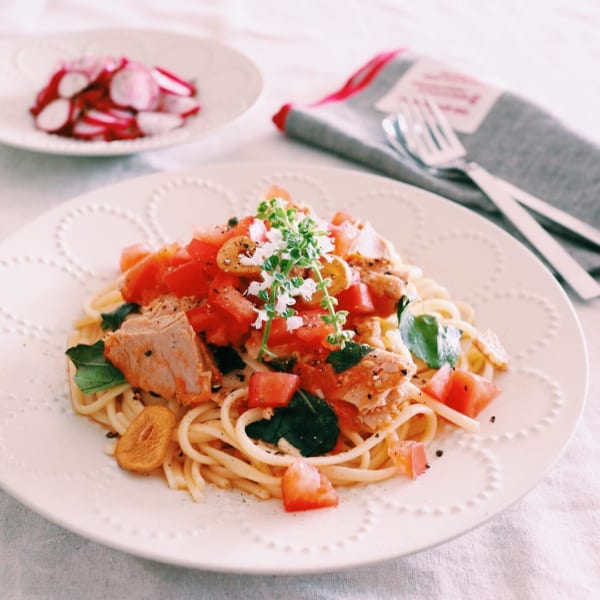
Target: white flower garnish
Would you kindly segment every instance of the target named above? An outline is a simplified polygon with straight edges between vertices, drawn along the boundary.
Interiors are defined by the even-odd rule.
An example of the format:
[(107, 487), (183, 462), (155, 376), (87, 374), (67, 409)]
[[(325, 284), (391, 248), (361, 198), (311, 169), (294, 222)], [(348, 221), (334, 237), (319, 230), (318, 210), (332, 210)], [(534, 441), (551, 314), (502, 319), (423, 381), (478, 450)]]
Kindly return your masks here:
[(291, 316), (293, 317), (289, 317), (286, 321), (286, 326), (288, 331), (290, 331), (290, 332), (303, 326), (303, 320), (301, 317), (297, 316)]
[(279, 295), (276, 301), (275, 310), (277, 314), (282, 315), (286, 310), (289, 306), (294, 305), (296, 301), (288, 293), (284, 293)]
[(264, 323), (268, 322), (269, 321), (269, 317), (266, 311), (264, 310), (257, 310), (257, 317), (253, 325), (256, 329), (260, 329)]

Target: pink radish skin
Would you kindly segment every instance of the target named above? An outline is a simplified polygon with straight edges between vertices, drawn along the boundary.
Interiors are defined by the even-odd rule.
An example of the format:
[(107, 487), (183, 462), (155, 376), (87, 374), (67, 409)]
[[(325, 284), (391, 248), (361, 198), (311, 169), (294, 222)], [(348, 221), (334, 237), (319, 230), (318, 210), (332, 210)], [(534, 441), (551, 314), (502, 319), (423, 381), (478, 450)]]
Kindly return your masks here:
[(73, 111), (73, 104), (70, 100), (62, 98), (58, 98), (45, 106), (37, 116), (35, 120), (35, 124), (38, 129), (50, 133), (58, 131), (70, 122)]
[(160, 67), (155, 66), (151, 71), (153, 77), (162, 91), (173, 95), (187, 97), (195, 95), (196, 91), (194, 86), (189, 82), (166, 70)]
[(201, 107), (199, 103), (195, 99), (188, 97), (177, 96), (170, 94), (163, 94), (160, 104), (160, 110), (167, 113), (181, 116), (185, 118), (194, 114), (198, 113)]
[(53, 74), (45, 87), (39, 91), (34, 105), (29, 109), (34, 118), (35, 127), (45, 132), (87, 141), (103, 140), (108, 141), (137, 139), (141, 137), (165, 134), (182, 126), (188, 116), (198, 113), (201, 108), (195, 97), (196, 89), (191, 83), (160, 67), (149, 68), (142, 64), (125, 58), (99, 57), (84, 57), (63, 62)]
[(111, 108), (106, 112), (119, 120), (129, 125), (135, 120), (135, 114), (131, 111), (120, 109), (115, 108)]
[(90, 83), (88, 76), (85, 73), (76, 71), (70, 71), (63, 75), (58, 85), (58, 94), (63, 98), (71, 98), (85, 89)]
[(95, 82), (103, 71), (105, 67), (106, 59), (98, 57), (85, 56), (65, 63), (65, 69), (69, 72), (80, 72), (85, 74), (88, 78), (90, 84)]
[(85, 112), (82, 119), (91, 124), (111, 126), (126, 127), (130, 124), (131, 120), (120, 119), (116, 116), (109, 113), (92, 109)]
[(181, 126), (184, 121), (182, 117), (166, 113), (156, 112), (150, 112), (144, 111), (137, 114), (137, 123), (139, 128), (144, 135), (158, 135), (167, 133)]
[(159, 90), (158, 86), (147, 69), (137, 63), (131, 63), (122, 69), (116, 72), (112, 78), (110, 85), (110, 95), (111, 99), (117, 106), (124, 107), (131, 107), (139, 111), (146, 111), (154, 109), (157, 105), (159, 97)]
[(52, 101), (58, 98), (58, 86), (63, 76), (66, 72), (64, 68), (61, 68), (53, 74), (47, 86), (40, 91), (37, 96), (35, 105), (29, 111), (36, 117), (44, 107)]
[(103, 138), (107, 131), (107, 127), (103, 125), (94, 124), (88, 123), (82, 120), (78, 120), (74, 125), (72, 131), (73, 135), (80, 138), (87, 139), (95, 138), (99, 136)]

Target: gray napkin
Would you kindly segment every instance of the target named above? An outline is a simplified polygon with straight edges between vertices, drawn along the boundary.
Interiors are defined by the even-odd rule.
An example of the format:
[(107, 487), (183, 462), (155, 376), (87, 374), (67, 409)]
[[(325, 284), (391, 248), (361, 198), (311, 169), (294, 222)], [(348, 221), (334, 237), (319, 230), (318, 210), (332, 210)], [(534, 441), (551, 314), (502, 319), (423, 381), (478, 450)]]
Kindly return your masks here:
[[(468, 151), (469, 157), (497, 176), (596, 227), (600, 227), (600, 148), (571, 131), (562, 123), (539, 107), (509, 92), (503, 92), (474, 134), (458, 134)], [(350, 94), (341, 91), (316, 104), (304, 107), (287, 104), (272, 118), (277, 126), (291, 137), (350, 159), (391, 177), (426, 189), (473, 208), (523, 241), (522, 237), (495, 209), (484, 195), (469, 182), (447, 180), (430, 174), (408, 157), (403, 157), (388, 145), (381, 128), (382, 113), (373, 106), (421, 56), (403, 53), (392, 57), (380, 67), (369, 82), (356, 83), (361, 74), (370, 71), (363, 67), (347, 83), (362, 88)], [(550, 222), (544, 222), (573, 256), (592, 274), (600, 276), (600, 251)]]

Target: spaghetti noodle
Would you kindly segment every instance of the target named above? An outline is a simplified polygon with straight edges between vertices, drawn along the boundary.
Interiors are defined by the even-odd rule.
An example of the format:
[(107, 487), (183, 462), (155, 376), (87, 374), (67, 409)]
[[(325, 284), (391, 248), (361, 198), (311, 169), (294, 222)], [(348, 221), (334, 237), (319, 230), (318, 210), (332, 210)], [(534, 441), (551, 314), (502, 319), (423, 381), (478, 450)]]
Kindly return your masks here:
[[(160, 470), (170, 488), (188, 491), (194, 501), (201, 501), (207, 482), (223, 489), (237, 489), (263, 499), (282, 497), (282, 478), (287, 469), (299, 459), (311, 464), (336, 487), (373, 483), (411, 472), (403, 460), (397, 460), (396, 450), (406, 441), (427, 446), (435, 439), (439, 417), (471, 432), (478, 431), (479, 421), (432, 393), (431, 383), (442, 368), (429, 366), (424, 359), (409, 352), (400, 325), (401, 317), (395, 309), (389, 314), (361, 309), (356, 316), (350, 309), (347, 319), (355, 340), (372, 352), (367, 358), (376, 364), (380, 352), (410, 362), (408, 380), (379, 394), (363, 411), (343, 401), (330, 402), (339, 419), (339, 434), (335, 447), (320, 455), (304, 456), (285, 436), (272, 444), (253, 437), (251, 425), (270, 419), (279, 407), (248, 407), (249, 383), (253, 374), (274, 372), (268, 360), (259, 360), (259, 340), (268, 340), (254, 324), (231, 344), (244, 363), (223, 376), (216, 387), (214, 378), (210, 398), (187, 404), (176, 397), (165, 397), (126, 382), (91, 393), (83, 393), (75, 380), (76, 366), (69, 361), (69, 381), (72, 406), (75, 413), (91, 418), (118, 438), (125, 436), (132, 423), (147, 406), (164, 405), (175, 415), (176, 425), (172, 431)], [(386, 259), (395, 274), (401, 274), (403, 298), (410, 298), (411, 319), (427, 314), (439, 327), (454, 328), (459, 332), (460, 341), (453, 372), (463, 371), (490, 382), (497, 370), (505, 366), (501, 359), (478, 343), (482, 334), (474, 324), (474, 312), (468, 305), (453, 301), (445, 288), (422, 274), (421, 269), (402, 260), (385, 240), (377, 236), (387, 253)], [(78, 320), (68, 341), (70, 347), (93, 344), (110, 336), (102, 326), (103, 315), (113, 312), (125, 303), (123, 283), (135, 265), (118, 280), (83, 305), (83, 317)], [(364, 265), (354, 267), (351, 250), (339, 254), (351, 266), (353, 286), (368, 280), (360, 289), (378, 290)], [(308, 386), (312, 395), (328, 402), (328, 395), (316, 382), (301, 377), (302, 387)], [(366, 230), (363, 222), (344, 215), (341, 230)], [(302, 367), (307, 349), (290, 347), (290, 341), (286, 350)], [(245, 279), (242, 275), (246, 298), (250, 281), (257, 281), (256, 276)], [(206, 332), (201, 329), (197, 335), (213, 350), (216, 345), (206, 342)], [(351, 418), (345, 418), (339, 407), (351, 408)], [(335, 348), (324, 341), (321, 350), (325, 354)], [(253, 299), (257, 315), (265, 302)], [(109, 443), (108, 453), (115, 454), (116, 440)], [(124, 322), (140, 319), (140, 314), (130, 314)], [(296, 327), (283, 332), (293, 338)], [(362, 385), (370, 399), (369, 384)], [(341, 226), (328, 224), (330, 237), (332, 228)], [(303, 299), (296, 297), (297, 305), (302, 305)], [(247, 258), (240, 263), (250, 266)], [(293, 305), (288, 299), (285, 309)]]

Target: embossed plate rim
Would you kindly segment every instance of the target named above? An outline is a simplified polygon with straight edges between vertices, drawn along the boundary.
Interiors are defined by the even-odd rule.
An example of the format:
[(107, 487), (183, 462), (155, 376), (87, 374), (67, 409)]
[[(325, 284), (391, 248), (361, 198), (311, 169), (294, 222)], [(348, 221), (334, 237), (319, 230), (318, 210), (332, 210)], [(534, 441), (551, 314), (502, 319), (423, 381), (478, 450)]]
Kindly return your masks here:
[[(490, 281), (473, 298), (482, 311), (490, 300), (526, 306), (522, 324), (542, 307), (544, 301), (555, 308), (557, 321), (549, 312), (550, 341), (565, 333), (570, 344), (570, 355), (580, 361), (554, 379), (548, 357), (556, 354), (549, 343), (535, 345), (514, 364), (527, 377), (540, 378), (543, 391), (549, 387), (554, 398), (539, 422), (533, 422), (531, 431), (499, 435), (484, 422), (481, 436), (471, 437), (457, 432), (448, 438), (448, 449), (481, 462), (478, 483), (472, 473), (463, 483), (473, 485), (473, 492), (443, 505), (425, 500), (422, 489), (450, 489), (443, 479), (444, 460), (453, 460), (451, 452), (434, 464), (432, 471), (415, 482), (394, 482), (342, 492), (339, 509), (295, 515), (284, 514), (278, 502), (242, 502), (241, 495), (210, 490), (204, 503), (190, 506), (187, 498), (152, 480), (134, 482), (133, 487), (153, 510), (147, 524), (142, 513), (140, 525), (125, 522), (126, 506), (110, 528), (107, 515), (90, 507), (106, 500), (108, 507), (121, 506), (123, 490), (133, 482), (110, 461), (103, 461), (99, 455), (85, 456), (100, 472), (91, 492), (84, 489), (90, 478), (88, 472), (71, 482), (69, 494), (52, 489), (52, 479), (36, 471), (34, 477), (11, 470), (10, 461), (0, 464), (0, 485), (19, 500), (47, 518), (83, 536), (124, 551), (163, 562), (218, 571), (276, 574), (327, 571), (356, 566), (421, 551), (461, 535), (500, 513), (532, 488), (559, 457), (574, 431), (584, 406), (587, 384), (587, 355), (579, 322), (565, 293), (537, 258), (507, 234), (483, 218), (434, 194), (382, 177), (355, 171), (304, 164), (274, 163), (235, 163), (205, 166), (179, 173), (160, 173), (129, 180), (85, 194), (49, 211), (0, 243), (0, 284), (9, 280), (4, 276), (12, 257), (22, 257), (35, 239), (42, 249), (51, 244), (56, 262), (61, 261), (56, 234), (60, 224), (75, 214), (88, 215), (87, 207), (103, 207), (106, 201), (150, 225), (149, 205), (166, 190), (176, 190), (190, 207), (187, 199), (204, 193), (233, 194), (240, 206), (252, 203), (257, 193), (274, 179), (313, 195), (326, 210), (344, 206), (368, 213), (364, 197), (388, 200), (394, 228), (400, 226), (398, 219), (404, 217), (410, 229), (415, 253), (446, 268), (450, 265), (435, 255), (437, 240), (471, 244), (490, 238), (489, 260), (497, 261), (496, 244), (506, 264), (494, 267)], [(192, 531), (182, 529), (187, 517), (178, 522), (176, 508), (184, 504), (186, 514), (198, 510), (198, 526)], [(53, 410), (43, 399), (48, 390), (35, 388), (36, 393), (18, 408), (23, 412), (39, 401), (42, 409)], [(0, 408), (10, 415), (15, 413), (15, 401), (0, 383)], [(151, 519), (173, 505), (174, 523), (154, 526)], [(91, 290), (83, 271), (65, 261), (64, 266), (82, 277), (81, 298)], [(535, 447), (540, 458), (518, 459), (517, 453), (529, 444)], [(202, 532), (214, 533), (211, 526), (226, 539), (212, 539), (208, 548), (202, 542)], [(75, 420), (78, 435), (87, 441), (88, 420)], [(0, 329), (8, 327), (7, 315), (0, 311)], [(389, 533), (391, 524), (401, 527), (398, 537)], [(504, 292), (495, 290), (510, 283), (517, 286)], [(94, 436), (89, 442), (99, 448), (101, 441)], [(329, 538), (319, 537), (320, 531), (329, 532)], [(458, 233), (444, 236), (449, 227)], [(29, 266), (36, 261), (20, 260)], [(477, 274), (477, 257), (472, 265)], [(203, 523), (203, 516), (215, 522)], [(169, 207), (177, 200), (170, 196)], [(339, 530), (338, 519), (346, 529)]]

